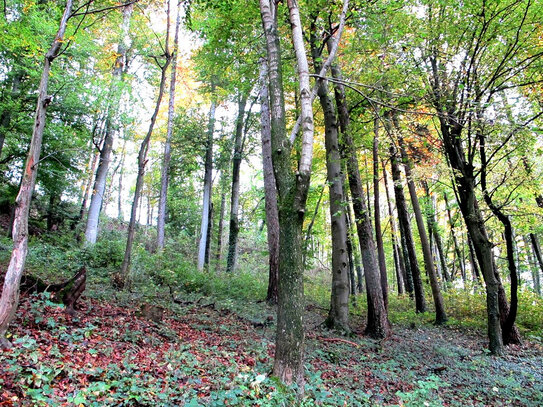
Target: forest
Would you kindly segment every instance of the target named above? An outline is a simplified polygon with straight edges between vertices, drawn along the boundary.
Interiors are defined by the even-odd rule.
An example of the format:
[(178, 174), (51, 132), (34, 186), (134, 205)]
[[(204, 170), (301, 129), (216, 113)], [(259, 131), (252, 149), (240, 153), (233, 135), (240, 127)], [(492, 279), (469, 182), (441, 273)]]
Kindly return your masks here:
[(530, 0), (2, 0), (0, 12), (0, 406), (543, 406), (543, 1)]

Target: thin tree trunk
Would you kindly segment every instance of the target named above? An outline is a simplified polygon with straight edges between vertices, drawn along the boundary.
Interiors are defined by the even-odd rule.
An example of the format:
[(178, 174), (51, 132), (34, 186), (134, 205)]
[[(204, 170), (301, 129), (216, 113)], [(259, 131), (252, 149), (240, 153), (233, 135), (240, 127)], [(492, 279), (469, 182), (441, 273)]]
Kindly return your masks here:
[(450, 277), (448, 272), (445, 253), (444, 253), (442, 241), (436, 216), (435, 206), (432, 200), (432, 195), (426, 181), (423, 181), (423, 186), (425, 190), (428, 201), (429, 209), (427, 212), (427, 216), (429, 227), (429, 233), (433, 236), (437, 250), (441, 266), (442, 274), (446, 282), (450, 281)]
[(82, 221), (85, 215), (87, 203), (91, 190), (92, 182), (94, 178), (94, 174), (100, 153), (92, 151), (91, 153), (92, 155), (90, 159), (88, 175), (87, 181), (84, 186), (83, 197), (81, 204), (79, 215), (79, 221)]
[[(346, 208), (343, 187), (344, 183), (338, 137), (338, 126), (335, 109), (328, 92), (328, 83), (324, 80), (319, 80), (318, 95), (324, 115), (327, 177), (329, 188), (329, 205), (331, 224), (332, 254), (332, 285), (330, 307), (329, 314), (324, 324), (330, 328), (337, 329), (347, 334), (351, 332), (349, 325), (349, 261), (347, 245), (347, 228), (345, 212)], [(315, 72), (319, 72), (320, 66), (319, 59), (322, 55), (318, 48), (317, 39), (316, 25), (312, 22), (310, 37), (311, 50)]]
[(269, 96), (267, 79), (268, 75), (268, 66), (266, 58), (262, 58), (260, 62), (260, 82), (261, 86), (260, 93), (261, 115), (261, 134), (262, 150), (263, 172), (265, 195), (266, 219), (269, 262), (269, 271), (268, 286), (266, 302), (271, 305), (276, 305), (278, 300), (279, 254), (279, 227), (278, 202), (276, 183), (272, 161), (271, 130)]
[(416, 312), (426, 312), (426, 304), (421, 276), (415, 249), (408, 212), (402, 185), (401, 176), (396, 150), (394, 146), (390, 146), (392, 173), (398, 216), (401, 227), (400, 229), (407, 253), (409, 261), (409, 267), (411, 272), (414, 288), (415, 296)]
[(118, 221), (122, 221), (124, 218), (122, 210), (122, 195), (124, 170), (124, 164), (126, 156), (126, 140), (124, 141), (121, 153), (121, 160), (119, 164), (120, 168), (118, 182), (118, 194), (117, 199)]
[[(485, 144), (486, 138), (480, 131), (478, 135), (479, 143), (479, 149), (481, 161), (481, 185), (484, 200), (494, 215), (501, 222), (504, 227), (504, 235), (506, 243), (506, 253), (511, 284), (510, 291), (511, 301), (506, 313), (503, 312), (504, 306), (500, 307), (500, 316), (502, 327), (502, 336), (504, 345), (513, 344), (520, 344), (520, 337), (518, 331), (515, 326), (518, 308), (518, 286), (519, 282), (516, 257), (517, 257), (514, 241), (514, 231), (510, 219), (493, 201), (491, 196), (488, 192), (487, 185), (487, 167), (488, 163), (486, 157)], [(508, 303), (504, 292), (502, 302)], [(497, 275), (498, 280), (500, 275)]]
[(173, 126), (175, 107), (175, 93), (176, 85), (177, 63), (179, 30), (181, 21), (181, 0), (179, 0), (177, 6), (177, 14), (172, 55), (169, 97), (168, 111), (167, 132), (164, 148), (163, 159), (161, 169), (161, 185), (159, 197), (157, 224), (157, 250), (163, 251), (165, 243), (165, 228), (167, 205), (167, 195), (169, 179), (169, 170), (171, 158), (171, 140), (173, 132)]
[(99, 218), (102, 208), (110, 161), (114, 138), (114, 125), (118, 111), (118, 107), (121, 96), (119, 89), (119, 85), (123, 80), (123, 68), (125, 61), (127, 46), (124, 42), (128, 36), (130, 25), (130, 21), (134, 5), (133, 3), (129, 3), (123, 9), (123, 23), (117, 51), (117, 57), (113, 69), (113, 77), (111, 85), (109, 98), (110, 102), (107, 108), (104, 142), (100, 154), (99, 163), (96, 173), (93, 191), (87, 217), (87, 222), (85, 232), (85, 240), (87, 245), (92, 245), (96, 242), (98, 233)]
[(353, 250), (353, 240), (351, 224), (350, 210), (349, 199), (346, 188), (344, 183), (346, 209), (345, 207), (345, 216), (347, 232), (347, 249), (349, 261), (350, 292), (352, 296), (355, 296), (357, 292), (355, 262)]
[[(458, 261), (462, 277), (465, 273), (465, 265), (463, 261), (463, 257), (459, 247), (458, 241), (456, 236), (455, 227), (455, 223), (451, 213), (451, 209), (449, 203), (448, 197), (446, 192), (444, 192), (443, 195), (445, 201), (447, 214), (448, 214), (448, 219), (454, 246), (454, 250), (458, 259)], [(478, 270), (477, 265), (472, 263), (473, 270)], [(454, 275), (454, 269), (451, 275), (451, 282)]]
[(168, 47), (170, 23), (170, 1), (168, 1), (167, 18), (167, 26), (165, 44), (165, 61), (161, 67), (161, 78), (155, 108), (150, 120), (149, 128), (145, 137), (141, 143), (138, 155), (138, 170), (130, 220), (129, 222), (126, 246), (124, 257), (120, 272), (115, 277), (115, 284), (121, 288), (129, 283), (129, 277), (132, 248), (134, 239), (138, 204), (140, 202), (141, 194), (144, 182), (145, 169), (147, 162), (147, 156), (150, 142), (154, 127), (160, 108), (166, 83), (167, 71), (171, 61), (171, 55)]
[(535, 274), (534, 283), (537, 294), (541, 295), (540, 273), (543, 273), (543, 258), (537, 236), (533, 233), (530, 233), (530, 239), (533, 252), (535, 257), (537, 261), (537, 265), (535, 267)]
[(430, 244), (429, 243), (424, 221), (411, 171), (411, 162), (406, 152), (402, 137), (398, 138), (405, 171), (410, 196), (421, 243), (423, 254), (426, 274), (428, 275), (432, 291), (436, 313), (435, 325), (441, 325), (447, 323), (447, 317), (441, 293), (439, 281), (437, 277)]
[(214, 92), (215, 87), (212, 83), (212, 99), (209, 113), (208, 130), (206, 148), (205, 167), (203, 192), (202, 215), (198, 256), (198, 270), (203, 271), (206, 261), (206, 256), (208, 244), (207, 239), (210, 220), (211, 208), (212, 178), (213, 156), (213, 136), (215, 124), (215, 120), (216, 104)]
[(376, 241), (381, 282), (381, 286), (383, 293), (383, 298), (385, 306), (388, 310), (388, 284), (386, 264), (384, 246), (382, 234), (380, 214), (380, 202), (379, 179), (379, 159), (378, 155), (379, 139), (379, 120), (377, 117), (374, 121), (374, 133), (372, 153), (373, 157), (373, 170), (374, 192), (374, 208), (375, 230)]
[[(335, 83), (335, 96), (338, 109), (343, 148), (347, 159), (347, 171), (360, 247), (366, 285), (368, 309), (368, 321), (365, 332), (370, 336), (377, 338), (384, 338), (390, 334), (391, 328), (381, 286), (380, 274), (370, 217), (367, 208), (363, 190), (355, 148), (349, 130), (349, 114), (343, 85)], [(334, 78), (341, 79), (341, 73), (338, 67), (332, 66), (332, 74)]]
[(0, 304), (0, 348), (6, 349), (11, 347), (11, 344), (5, 337), (9, 324), (13, 318), (18, 305), (19, 295), (19, 287), (25, 264), (28, 251), (28, 219), (32, 195), (36, 181), (46, 118), (46, 110), (51, 101), (51, 97), (47, 95), (51, 65), (59, 53), (64, 40), (64, 35), (73, 4), (73, 0), (67, 0), (64, 12), (60, 22), (58, 30), (50, 48), (45, 55), (33, 128), (33, 132), (21, 184), (17, 198), (13, 228), (13, 236), (14, 244), (4, 282)]
[(234, 143), (234, 153), (232, 167), (232, 180), (231, 193), (230, 212), (229, 235), (227, 265), (226, 272), (233, 272), (237, 265), (237, 251), (239, 231), (239, 215), (240, 179), (240, 170), (243, 151), (243, 125), (247, 99), (247, 94), (239, 95), (238, 108), (238, 114), (236, 124)]
[(223, 170), (221, 173), (221, 198), (220, 202), (219, 215), (217, 237), (217, 247), (215, 256), (216, 264), (216, 270), (220, 270), (220, 263), (222, 255), (223, 232), (224, 222), (224, 217), (226, 206), (226, 188), (224, 180), (227, 180)]
[(396, 274), (398, 283), (398, 292), (401, 296), (406, 290), (411, 296), (413, 292), (412, 279), (410, 284), (408, 284), (406, 265), (405, 265), (403, 253), (401, 253), (398, 243), (398, 231), (396, 227), (396, 223), (390, 195), (388, 183), (388, 178), (385, 166), (383, 161), (383, 176), (385, 184), (385, 189), (390, 220), (391, 228), (391, 237), (393, 248), (394, 261), (395, 261)]

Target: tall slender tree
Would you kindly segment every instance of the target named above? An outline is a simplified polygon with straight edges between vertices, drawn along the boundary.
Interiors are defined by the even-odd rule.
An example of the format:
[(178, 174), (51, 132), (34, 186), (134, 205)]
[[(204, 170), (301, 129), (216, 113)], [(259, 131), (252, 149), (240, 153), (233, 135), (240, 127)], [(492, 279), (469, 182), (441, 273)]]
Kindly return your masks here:
[(198, 270), (202, 271), (207, 263), (208, 259), (209, 241), (209, 232), (211, 220), (212, 203), (211, 199), (212, 187), (213, 153), (213, 139), (215, 127), (216, 101), (215, 88), (215, 84), (211, 83), (211, 103), (208, 118), (208, 127), (206, 144), (206, 148), (204, 168), (204, 177), (203, 194), (202, 209), (201, 226), (198, 253)]
[(171, 4), (170, 0), (168, 0), (167, 7), (167, 23), (164, 50), (164, 54), (165, 60), (159, 66), (161, 73), (159, 87), (154, 111), (151, 117), (148, 131), (141, 143), (138, 155), (138, 170), (135, 189), (127, 235), (127, 239), (124, 257), (119, 274), (115, 276), (115, 282), (120, 287), (124, 287), (129, 281), (129, 273), (130, 269), (132, 248), (134, 239), (138, 204), (143, 201), (142, 196), (142, 191), (144, 182), (145, 170), (147, 163), (147, 156), (152, 135), (161, 104), (165, 88), (167, 76), (167, 71), (172, 59), (172, 55), (169, 50), (169, 45)]
[(16, 206), (13, 227), (13, 238), (14, 244), (7, 271), (5, 276), (2, 294), (0, 298), (0, 348), (10, 348), (11, 344), (5, 337), (9, 324), (13, 318), (18, 305), (20, 282), (24, 268), (28, 251), (28, 220), (31, 200), (36, 180), (46, 119), (46, 110), (52, 100), (48, 92), (48, 86), (52, 63), (58, 56), (64, 43), (66, 29), (73, 5), (73, 0), (67, 0), (57, 33), (49, 49), (44, 56), (43, 67), (33, 128), (32, 137), (29, 148), (24, 171), (16, 201)]
[(120, 85), (124, 79), (123, 72), (125, 68), (126, 56), (129, 44), (125, 42), (129, 39), (130, 22), (134, 6), (133, 1), (123, 6), (123, 21), (114, 64), (112, 68), (112, 81), (110, 87), (106, 117), (104, 140), (100, 152), (99, 162), (96, 172), (92, 196), (88, 211), (85, 232), (85, 243), (91, 245), (95, 243), (98, 235), (99, 217), (102, 209), (113, 145), (115, 133), (115, 126), (118, 114), (122, 87)]
[(246, 106), (248, 97), (246, 93), (239, 94), (238, 105), (238, 115), (236, 120), (236, 124), (234, 140), (234, 154), (232, 162), (232, 177), (231, 194), (230, 211), (229, 234), (227, 265), (226, 272), (233, 272), (237, 264), (237, 259), (239, 228), (239, 209), (240, 187), (240, 171), (243, 151), (244, 121)]
[(169, 170), (171, 158), (171, 140), (173, 131), (173, 127), (175, 108), (175, 95), (177, 76), (178, 45), (179, 39), (179, 32), (181, 20), (181, 0), (179, 0), (177, 6), (177, 14), (172, 53), (171, 58), (171, 70), (169, 96), (168, 113), (167, 132), (164, 147), (163, 159), (161, 169), (161, 175), (157, 222), (157, 250), (163, 250), (165, 243), (165, 229), (167, 206), (167, 195), (169, 179)]

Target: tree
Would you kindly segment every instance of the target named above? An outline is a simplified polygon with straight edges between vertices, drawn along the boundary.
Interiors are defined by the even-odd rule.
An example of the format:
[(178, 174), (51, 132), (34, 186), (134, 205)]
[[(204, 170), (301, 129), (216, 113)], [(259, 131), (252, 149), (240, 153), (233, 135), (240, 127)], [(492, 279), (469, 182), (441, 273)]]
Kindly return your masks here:
[(238, 115), (236, 120), (236, 124), (234, 142), (234, 154), (232, 164), (232, 177), (229, 232), (229, 238), (227, 262), (226, 272), (233, 272), (237, 263), (237, 252), (239, 229), (239, 206), (240, 184), (240, 170), (242, 158), (244, 141), (244, 121), (247, 99), (247, 94), (240, 94), (238, 97)]
[(85, 233), (85, 242), (90, 245), (95, 244), (98, 233), (99, 218), (102, 207), (106, 185), (114, 138), (115, 124), (117, 118), (122, 87), (120, 85), (123, 80), (123, 74), (126, 62), (126, 55), (129, 44), (125, 43), (130, 29), (130, 22), (134, 6), (134, 3), (127, 3), (123, 8), (123, 21), (115, 60), (112, 70), (112, 78), (106, 116), (104, 140), (100, 152), (99, 162), (96, 173), (92, 196), (88, 212)]
[(422, 281), (414, 244), (408, 212), (401, 179), (401, 174), (399, 166), (399, 158), (395, 146), (391, 145), (390, 149), (391, 159), (392, 176), (394, 184), (394, 189), (400, 227), (400, 232), (402, 236), (402, 241), (406, 251), (409, 264), (409, 269), (413, 283), (415, 295), (415, 299), (416, 311), (421, 313), (426, 312), (426, 303)]
[[(327, 178), (329, 193), (329, 204), (331, 223), (332, 253), (332, 288), (329, 314), (325, 322), (328, 327), (340, 330), (346, 333), (350, 333), (349, 320), (349, 266), (350, 260), (348, 256), (346, 211), (348, 209), (343, 188), (344, 182), (339, 144), (337, 117), (332, 99), (329, 95), (327, 81), (318, 79), (318, 88), (317, 92), (324, 115), (326, 159)], [(320, 48), (317, 43), (317, 34), (316, 16), (311, 24), (310, 39), (311, 52), (316, 75), (322, 68), (320, 62), (321, 55)]]
[(436, 311), (436, 325), (441, 325), (447, 322), (447, 316), (445, 311), (442, 297), (437, 277), (430, 245), (426, 231), (423, 217), (418, 198), (414, 181), (411, 172), (411, 163), (406, 151), (402, 136), (398, 140), (405, 171), (409, 192), (421, 243), (423, 254), (426, 273), (429, 277)]
[[(167, 21), (166, 34), (164, 46), (164, 53), (165, 61), (159, 65), (161, 72), (160, 81), (155, 108), (150, 120), (149, 128), (144, 138), (141, 143), (138, 155), (138, 170), (135, 189), (127, 235), (127, 239), (124, 257), (119, 274), (115, 276), (115, 282), (118, 287), (124, 287), (128, 282), (131, 259), (131, 255), (135, 231), (137, 210), (141, 197), (142, 188), (144, 183), (145, 169), (147, 162), (147, 156), (152, 135), (161, 104), (165, 88), (167, 75), (167, 70), (172, 60), (172, 55), (169, 50), (170, 18), (170, 1), (168, 1), (167, 10)], [(177, 21), (179, 21), (179, 15), (180, 11), (178, 7), (177, 13), (178, 13)]]
[(178, 45), (179, 39), (179, 31), (181, 20), (181, 15), (180, 10), (182, 1), (178, 1), (177, 8), (178, 9), (175, 28), (174, 39), (171, 61), (171, 67), (170, 86), (168, 111), (167, 133), (165, 142), (161, 172), (161, 179), (157, 221), (157, 250), (164, 250), (166, 213), (167, 209), (167, 200), (169, 176), (169, 170), (171, 158), (171, 142), (173, 127), (175, 100), (175, 94), (177, 74)]
[(198, 254), (198, 270), (202, 271), (209, 261), (209, 230), (211, 222), (212, 200), (211, 202), (212, 184), (213, 152), (213, 138), (215, 125), (216, 102), (214, 92), (216, 86), (212, 83), (211, 87), (212, 97), (208, 118), (208, 126), (206, 146), (204, 173), (203, 198), (201, 224), (199, 245)]
[(16, 201), (15, 217), (13, 227), (13, 235), (14, 245), (5, 278), (0, 304), (0, 347), (8, 349), (11, 345), (5, 336), (9, 324), (13, 318), (18, 304), (20, 280), (23, 272), (28, 250), (28, 222), (29, 210), (36, 179), (42, 144), (42, 140), (45, 124), (47, 107), (51, 102), (51, 98), (48, 94), (48, 85), (51, 65), (60, 53), (73, 4), (73, 0), (67, 0), (57, 33), (49, 49), (45, 55), (43, 65), (43, 71), (39, 88), (39, 94), (35, 116), (32, 138), (29, 149), (22, 181)]
[(279, 252), (279, 226), (278, 201), (276, 183), (273, 167), (272, 158), (271, 135), (271, 124), (268, 85), (267, 81), (268, 73), (268, 66), (266, 58), (262, 58), (260, 62), (260, 82), (261, 88), (260, 93), (261, 115), (261, 133), (262, 153), (266, 214), (267, 238), (269, 262), (269, 270), (268, 287), (266, 299), (267, 303), (271, 305), (276, 305), (278, 298), (278, 280), (279, 276), (278, 272)]
[(380, 273), (376, 255), (376, 251), (370, 217), (368, 212), (362, 184), (356, 152), (350, 131), (350, 123), (349, 110), (347, 105), (344, 87), (341, 83), (342, 76), (339, 67), (332, 65), (332, 75), (335, 80), (335, 93), (336, 103), (338, 107), (342, 148), (346, 157), (346, 165), (356, 225), (365, 277), (368, 308), (368, 317), (365, 333), (372, 337), (379, 338), (387, 337), (390, 333), (390, 324), (383, 296)]

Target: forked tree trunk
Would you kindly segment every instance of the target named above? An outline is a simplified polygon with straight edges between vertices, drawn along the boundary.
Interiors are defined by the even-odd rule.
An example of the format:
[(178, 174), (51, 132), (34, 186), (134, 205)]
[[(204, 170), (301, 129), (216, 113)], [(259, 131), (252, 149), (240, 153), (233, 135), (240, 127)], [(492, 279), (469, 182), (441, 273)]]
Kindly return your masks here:
[(520, 336), (518, 330), (515, 326), (515, 321), (517, 316), (518, 304), (518, 288), (519, 282), (516, 258), (517, 254), (515, 249), (514, 238), (514, 232), (510, 218), (494, 203), (491, 196), (488, 192), (487, 185), (487, 167), (488, 163), (486, 157), (485, 145), (486, 138), (482, 133), (478, 133), (481, 164), (481, 186), (485, 202), (504, 227), (504, 235), (506, 243), (506, 253), (511, 285), (510, 291), (511, 303), (507, 305), (507, 299), (496, 268), (496, 277), (500, 284), (500, 319), (502, 330), (502, 336), (504, 345), (521, 343)]
[(23, 273), (28, 251), (28, 219), (31, 200), (36, 180), (46, 118), (46, 110), (51, 101), (51, 97), (47, 95), (51, 64), (58, 55), (64, 40), (67, 23), (72, 9), (73, 1), (67, 0), (64, 12), (60, 22), (58, 30), (50, 48), (45, 55), (40, 85), (32, 137), (18, 195), (15, 203), (16, 207), (13, 228), (13, 236), (14, 244), (10, 260), (4, 281), (2, 293), (0, 300), (0, 348), (8, 348), (12, 345), (5, 337), (9, 324), (13, 318), (18, 305), (20, 280)]
[(171, 61), (171, 55), (168, 48), (170, 23), (170, 1), (168, 1), (167, 18), (167, 25), (165, 45), (165, 55), (166, 59), (164, 63), (161, 67), (161, 78), (155, 108), (150, 120), (149, 128), (146, 135), (141, 143), (138, 155), (138, 170), (135, 189), (127, 235), (127, 239), (124, 257), (119, 274), (114, 277), (115, 285), (121, 288), (125, 286), (129, 281), (129, 276), (132, 248), (134, 239), (138, 204), (141, 198), (141, 194), (144, 182), (145, 169), (147, 162), (147, 155), (151, 138), (162, 100), (166, 83), (167, 71)]
[(238, 108), (238, 117), (237, 115), (234, 143), (234, 153), (232, 167), (232, 179), (231, 194), (230, 211), (229, 236), (227, 262), (226, 272), (233, 272), (237, 264), (237, 251), (239, 231), (239, 208), (240, 186), (240, 170), (242, 158), (243, 138), (243, 125), (247, 99), (247, 94), (239, 95)]
[[(344, 87), (339, 84), (335, 84), (335, 96), (338, 109), (343, 148), (347, 158), (347, 168), (348, 178), (360, 247), (366, 285), (366, 290), (368, 306), (368, 320), (365, 332), (371, 337), (380, 338), (387, 337), (391, 331), (387, 310), (385, 306), (381, 285), (380, 274), (373, 237), (373, 232), (362, 185), (356, 152), (349, 130), (349, 113), (346, 101)], [(341, 73), (338, 67), (332, 66), (332, 74), (334, 78), (341, 80)]]
[(167, 207), (167, 195), (169, 179), (169, 170), (171, 158), (171, 140), (173, 132), (173, 126), (175, 103), (175, 96), (177, 67), (177, 63), (179, 30), (181, 21), (181, 0), (179, 0), (177, 6), (177, 14), (172, 55), (168, 111), (167, 132), (164, 147), (163, 159), (161, 169), (161, 185), (159, 197), (157, 224), (157, 250), (163, 250), (165, 243), (165, 226)]
[(391, 145), (390, 150), (393, 182), (399, 221), (401, 226), (400, 231), (402, 234), (402, 239), (406, 249), (409, 261), (409, 267), (411, 271), (415, 295), (416, 312), (426, 312), (426, 303), (424, 294), (424, 290), (414, 244), (408, 212), (401, 179), (401, 174), (398, 162), (398, 159), (395, 147)]
[(97, 239), (99, 222), (99, 218), (102, 208), (112, 150), (114, 138), (114, 123), (117, 117), (121, 95), (119, 86), (123, 79), (123, 68), (127, 50), (127, 46), (124, 42), (128, 36), (130, 25), (130, 21), (134, 5), (133, 3), (128, 3), (123, 10), (123, 23), (117, 51), (117, 57), (113, 69), (113, 77), (110, 89), (109, 102), (107, 109), (104, 142), (100, 152), (99, 163), (97, 168), (91, 201), (88, 212), (85, 233), (85, 241), (87, 245), (93, 245)]
[(263, 172), (265, 195), (266, 219), (269, 262), (269, 271), (268, 286), (266, 302), (271, 305), (276, 305), (278, 298), (278, 288), (279, 236), (278, 198), (277, 194), (276, 183), (272, 161), (271, 130), (268, 84), (268, 66), (266, 58), (262, 58), (260, 62), (260, 80), (261, 88), (260, 93), (261, 115), (261, 134), (262, 150)]
[(411, 163), (404, 146), (403, 140), (400, 136), (398, 139), (407, 180), (408, 188), (410, 196), (421, 243), (423, 253), (425, 269), (430, 281), (436, 313), (435, 325), (441, 325), (447, 323), (447, 318), (441, 293), (439, 281), (437, 277), (430, 244), (429, 243), (424, 221), (411, 171)]
[[(329, 195), (329, 205), (331, 224), (332, 254), (332, 283), (330, 307), (329, 313), (325, 323), (328, 327), (342, 331), (348, 335), (351, 331), (349, 325), (349, 262), (347, 244), (347, 228), (345, 212), (347, 207), (343, 189), (344, 181), (338, 138), (338, 126), (335, 109), (328, 92), (328, 81), (318, 79), (318, 95), (324, 115), (326, 159), (327, 176)], [(320, 68), (320, 61), (321, 53), (318, 49), (316, 27), (314, 22), (311, 26), (310, 39), (311, 51), (315, 70), (318, 74)]]

